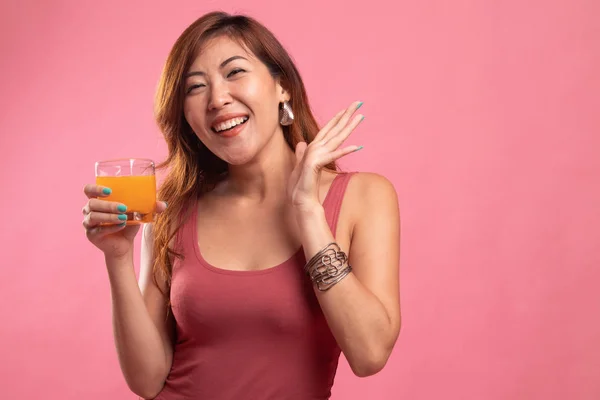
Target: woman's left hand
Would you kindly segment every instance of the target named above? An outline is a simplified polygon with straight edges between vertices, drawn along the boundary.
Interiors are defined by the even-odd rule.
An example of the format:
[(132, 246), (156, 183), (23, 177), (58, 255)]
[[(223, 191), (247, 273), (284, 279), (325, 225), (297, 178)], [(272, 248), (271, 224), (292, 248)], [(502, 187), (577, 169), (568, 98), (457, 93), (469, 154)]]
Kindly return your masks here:
[(296, 164), (291, 174), (288, 186), (288, 194), (294, 207), (299, 210), (304, 210), (308, 211), (312, 208), (320, 205), (319, 196), (319, 186), (321, 171), (324, 166), (346, 155), (361, 149), (363, 147), (355, 145), (339, 148), (364, 118), (362, 114), (354, 115), (363, 102), (356, 102), (351, 104), (349, 108), (341, 111), (322, 128), (310, 144), (303, 142), (298, 143), (295, 150)]

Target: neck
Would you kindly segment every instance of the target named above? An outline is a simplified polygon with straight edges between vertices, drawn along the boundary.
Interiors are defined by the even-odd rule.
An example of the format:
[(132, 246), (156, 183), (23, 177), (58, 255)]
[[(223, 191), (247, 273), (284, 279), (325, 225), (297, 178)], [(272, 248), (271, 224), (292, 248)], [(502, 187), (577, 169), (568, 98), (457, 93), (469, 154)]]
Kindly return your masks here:
[(276, 132), (259, 154), (250, 162), (243, 165), (229, 166), (229, 176), (227, 180), (227, 191), (231, 194), (253, 201), (262, 202), (266, 200), (279, 200), (285, 197), (290, 174), (295, 166), (295, 155), (285, 140), (282, 132)]

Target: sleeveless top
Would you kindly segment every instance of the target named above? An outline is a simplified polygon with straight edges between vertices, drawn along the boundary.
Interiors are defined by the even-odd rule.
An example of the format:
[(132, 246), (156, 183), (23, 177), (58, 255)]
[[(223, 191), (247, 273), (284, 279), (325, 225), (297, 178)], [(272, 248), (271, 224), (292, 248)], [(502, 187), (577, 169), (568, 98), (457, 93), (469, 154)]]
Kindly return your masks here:
[[(251, 271), (235, 271), (216, 268), (203, 259), (197, 240), (197, 206), (182, 226), (179, 249), (184, 258), (174, 262), (170, 297), (176, 325), (176, 334), (172, 366), (163, 388), (155, 400), (296, 400), (324, 400), (330, 397), (341, 351), (326, 322), (310, 281), (302, 270), (306, 262), (302, 247), (285, 262), (267, 269)], [(342, 200), (352, 173), (341, 173), (334, 178), (323, 204), (329, 226), (335, 235)]]

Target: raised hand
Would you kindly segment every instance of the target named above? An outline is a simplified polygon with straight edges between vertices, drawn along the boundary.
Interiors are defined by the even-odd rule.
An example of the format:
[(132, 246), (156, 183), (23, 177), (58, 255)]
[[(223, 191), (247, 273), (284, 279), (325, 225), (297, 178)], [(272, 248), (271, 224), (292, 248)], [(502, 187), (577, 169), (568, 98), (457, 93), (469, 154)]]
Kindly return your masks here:
[(354, 102), (346, 109), (341, 111), (322, 128), (310, 144), (303, 142), (298, 143), (295, 150), (296, 158), (296, 163), (288, 184), (288, 195), (295, 208), (302, 209), (313, 207), (320, 204), (318, 196), (321, 170), (326, 165), (346, 155), (361, 149), (363, 146), (354, 146), (340, 147), (343, 143), (364, 118), (361, 114), (354, 115), (363, 102)]

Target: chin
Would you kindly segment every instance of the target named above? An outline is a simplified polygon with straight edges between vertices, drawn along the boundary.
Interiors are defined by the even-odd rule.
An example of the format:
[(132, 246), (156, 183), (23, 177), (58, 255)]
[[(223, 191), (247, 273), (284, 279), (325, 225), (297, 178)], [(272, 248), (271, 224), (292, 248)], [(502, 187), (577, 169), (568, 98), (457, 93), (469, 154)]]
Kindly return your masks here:
[(247, 149), (239, 149), (239, 151), (229, 151), (225, 154), (218, 156), (229, 165), (238, 166), (244, 165), (250, 162), (255, 158), (256, 154), (255, 152), (250, 151), (246, 148)]
[(253, 157), (237, 157), (235, 158), (230, 158), (225, 160), (229, 165), (234, 166), (242, 166), (249, 163), (251, 161)]

